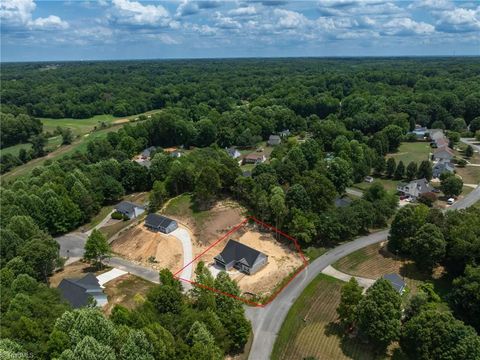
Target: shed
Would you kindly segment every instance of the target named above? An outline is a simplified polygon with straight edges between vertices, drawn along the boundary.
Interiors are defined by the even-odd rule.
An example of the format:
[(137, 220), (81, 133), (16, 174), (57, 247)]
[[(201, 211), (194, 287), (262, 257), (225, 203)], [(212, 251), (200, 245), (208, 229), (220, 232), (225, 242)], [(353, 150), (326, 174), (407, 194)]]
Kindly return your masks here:
[(234, 268), (248, 275), (251, 275), (257, 272), (268, 263), (268, 256), (261, 252), (237, 241), (230, 239), (221, 253), (214, 257), (215, 263), (217, 266), (228, 271)]
[(80, 279), (70, 279), (66, 278), (61, 281), (58, 288), (63, 298), (70, 303), (73, 308), (79, 308), (85, 306), (90, 305), (91, 299), (95, 300), (96, 306), (102, 307), (108, 303), (107, 297), (103, 292), (103, 288), (99, 285), (99, 281), (93, 273), (90, 273)]
[(399, 275), (395, 273), (390, 273), (392, 274), (387, 274), (382, 277), (384, 279), (390, 282), (391, 284), (397, 292), (401, 294), (404, 292), (406, 285), (404, 281)]
[(168, 234), (178, 228), (178, 223), (174, 220), (161, 215), (152, 213), (147, 216), (145, 220), (145, 226), (153, 231), (157, 231)]

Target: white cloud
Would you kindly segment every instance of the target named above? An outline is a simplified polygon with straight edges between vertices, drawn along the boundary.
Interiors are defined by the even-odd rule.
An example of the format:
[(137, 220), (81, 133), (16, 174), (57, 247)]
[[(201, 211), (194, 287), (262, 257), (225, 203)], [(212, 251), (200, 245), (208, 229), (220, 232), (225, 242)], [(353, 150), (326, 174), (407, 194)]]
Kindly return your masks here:
[(237, 29), (241, 28), (241, 24), (237, 21), (233, 19), (230, 17), (225, 16), (219, 12), (214, 13), (214, 18), (216, 19), (215, 26), (222, 29)]
[(383, 32), (388, 35), (398, 35), (402, 36), (411, 35), (426, 35), (431, 34), (435, 32), (435, 27), (430, 24), (423, 22), (417, 22), (409, 18), (396, 18), (388, 22), (383, 25)]
[(480, 6), (475, 9), (456, 8), (456, 9), (448, 11), (444, 11), (439, 14), (439, 19), (437, 22), (437, 27), (440, 31), (451, 32), (465, 32), (480, 31)]
[(452, 2), (448, 0), (418, 0), (411, 3), (408, 7), (409, 9), (413, 9), (422, 8), (434, 10), (439, 10), (452, 9), (454, 6)]
[(399, 7), (392, 2), (377, 0), (321, 0), (318, 4), (318, 9), (321, 14), (325, 16), (344, 16), (375, 15), (403, 16), (406, 14), (405, 10)]
[(274, 9), (274, 15), (277, 16), (277, 22), (276, 24), (278, 28), (289, 29), (293, 29), (302, 27), (306, 26), (311, 22), (302, 14), (297, 12), (284, 9)]
[(3, 25), (9, 27), (24, 27), (31, 30), (42, 30), (65, 29), (68, 27), (68, 23), (55, 15), (51, 15), (45, 18), (40, 17), (33, 19), (33, 12), (37, 6), (33, 0), (4, 0), (0, 2), (0, 18)]
[(251, 16), (257, 14), (257, 11), (255, 7), (253, 6), (245, 6), (247, 7), (242, 7), (230, 10), (228, 13), (231, 16)]
[(170, 21), (170, 14), (162, 5), (144, 5), (136, 1), (122, 0), (114, 0), (112, 2), (117, 13), (115, 14), (117, 23), (126, 25), (151, 26), (167, 26)]

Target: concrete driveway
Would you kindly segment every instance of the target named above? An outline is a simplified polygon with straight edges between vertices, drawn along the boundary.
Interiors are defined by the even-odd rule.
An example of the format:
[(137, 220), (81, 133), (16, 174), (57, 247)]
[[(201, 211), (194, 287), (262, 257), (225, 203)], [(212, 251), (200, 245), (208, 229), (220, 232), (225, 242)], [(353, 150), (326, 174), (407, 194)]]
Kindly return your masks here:
[[(182, 272), (178, 276), (183, 279), (191, 280), (193, 271), (193, 264), (191, 264), (193, 258), (193, 254), (191, 238), (189, 232), (185, 229), (179, 227), (168, 235), (176, 237), (181, 242), (183, 250), (183, 268)], [(191, 284), (183, 281), (184, 289), (187, 290), (191, 288)]]
[(60, 247), (60, 256), (68, 259), (65, 264), (66, 265), (72, 263), (79, 260), (83, 257), (84, 253), (84, 249), (85, 243), (88, 237), (85, 233), (73, 232), (54, 238), (59, 243)]
[(321, 272), (327, 275), (331, 276), (345, 282), (349, 282), (352, 277), (356, 279), (360, 287), (364, 288), (364, 291), (374, 284), (376, 280), (372, 279), (355, 276), (353, 276), (349, 274), (344, 273), (334, 268), (330, 265), (329, 265)]

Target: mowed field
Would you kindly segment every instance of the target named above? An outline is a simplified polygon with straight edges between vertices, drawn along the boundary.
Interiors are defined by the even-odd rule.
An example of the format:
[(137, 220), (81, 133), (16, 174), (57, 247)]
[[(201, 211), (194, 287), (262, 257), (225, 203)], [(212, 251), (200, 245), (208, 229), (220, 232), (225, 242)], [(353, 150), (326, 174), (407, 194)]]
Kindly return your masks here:
[(417, 162), (419, 165), (421, 161), (429, 159), (429, 155), (432, 151), (431, 147), (430, 147), (428, 142), (405, 142), (400, 145), (399, 150), (395, 153), (388, 154), (387, 158), (391, 157), (395, 159), (397, 163), (402, 160), (406, 167), (411, 161)]
[(354, 359), (359, 360), (376, 359), (369, 347), (357, 340), (342, 336), (342, 332), (337, 322), (336, 309), (340, 300), (340, 292), (343, 282), (328, 276), (320, 274), (311, 282), (290, 309), (279, 333), (270, 359), (277, 360), (304, 359), (308, 357), (325, 360), (336, 359)]

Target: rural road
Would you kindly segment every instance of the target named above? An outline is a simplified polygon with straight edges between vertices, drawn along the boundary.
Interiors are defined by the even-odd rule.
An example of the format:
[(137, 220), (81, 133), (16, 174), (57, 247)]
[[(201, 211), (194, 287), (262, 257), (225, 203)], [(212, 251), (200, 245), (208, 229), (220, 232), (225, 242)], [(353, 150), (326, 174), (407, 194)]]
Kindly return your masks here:
[[(367, 246), (384, 241), (388, 237), (389, 230), (387, 229), (358, 238), (353, 241), (340, 245), (316, 259), (311, 263), (269, 304), (263, 308), (246, 307), (246, 315), (251, 320), (254, 338), (249, 357), (250, 360), (269, 360), (277, 335), (290, 308), (298, 297), (309, 283), (320, 273), (326, 268), (343, 257)], [(460, 200), (448, 209), (465, 209), (480, 200), (480, 187), (477, 187), (474, 191), (470, 192), (466, 197)]]

